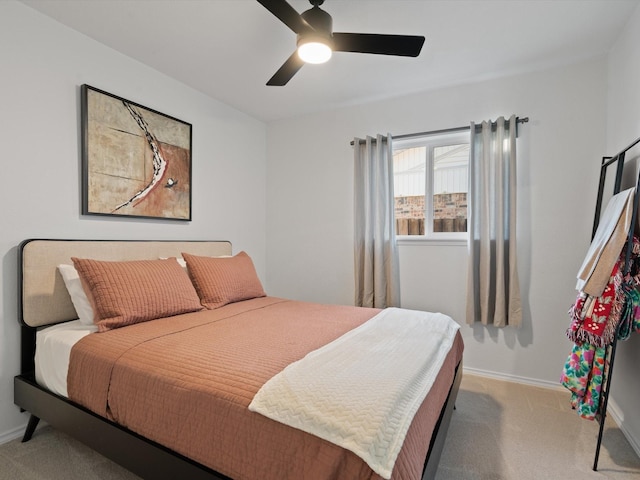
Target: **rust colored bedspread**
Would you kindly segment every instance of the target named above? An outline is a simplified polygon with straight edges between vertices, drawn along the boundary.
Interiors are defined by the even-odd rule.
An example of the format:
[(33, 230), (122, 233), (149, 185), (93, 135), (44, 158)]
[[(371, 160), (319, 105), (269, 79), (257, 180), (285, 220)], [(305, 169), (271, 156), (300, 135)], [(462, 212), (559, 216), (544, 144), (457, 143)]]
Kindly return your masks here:
[[(275, 479), (381, 479), (361, 459), (351, 452), (299, 430), (289, 427), (247, 410), (252, 398), (264, 383), (289, 364), (363, 323), (376, 314), (378, 310), (344, 306), (331, 306), (264, 297), (228, 305), (222, 308), (155, 320), (85, 337), (72, 348), (68, 377), (69, 399), (146, 437), (236, 480)], [(393, 471), (392, 479), (419, 479), (433, 429), (452, 382), (455, 368), (462, 356), (462, 342), (459, 333), (434, 385), (415, 417)]]

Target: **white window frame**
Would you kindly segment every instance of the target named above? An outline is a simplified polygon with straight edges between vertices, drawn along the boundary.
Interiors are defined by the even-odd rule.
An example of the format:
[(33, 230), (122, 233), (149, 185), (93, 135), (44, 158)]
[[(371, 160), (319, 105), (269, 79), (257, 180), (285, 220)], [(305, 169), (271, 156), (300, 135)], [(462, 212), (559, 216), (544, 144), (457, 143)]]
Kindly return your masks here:
[(441, 133), (410, 138), (393, 140), (393, 150), (425, 146), (427, 153), (425, 172), (425, 235), (397, 235), (396, 238), (399, 244), (417, 244), (422, 243), (452, 245), (467, 245), (468, 232), (433, 232), (433, 226), (434, 164), (433, 153), (435, 148), (455, 144), (470, 144), (470, 132), (468, 131)]

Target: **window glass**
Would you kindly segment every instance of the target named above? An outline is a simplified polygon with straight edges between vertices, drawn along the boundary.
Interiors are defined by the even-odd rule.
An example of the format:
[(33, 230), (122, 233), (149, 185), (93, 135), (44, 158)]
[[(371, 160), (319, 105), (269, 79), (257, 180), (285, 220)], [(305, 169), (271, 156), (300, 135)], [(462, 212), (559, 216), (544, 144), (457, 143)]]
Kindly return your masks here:
[(466, 239), (469, 148), (469, 134), (452, 134), (425, 137), (403, 141), (394, 141), (394, 178), (395, 200), (396, 234), (400, 236), (421, 236), (425, 238), (444, 239)]
[(426, 146), (394, 150), (394, 183), (396, 230), (396, 235), (424, 235), (425, 213), (425, 198)]

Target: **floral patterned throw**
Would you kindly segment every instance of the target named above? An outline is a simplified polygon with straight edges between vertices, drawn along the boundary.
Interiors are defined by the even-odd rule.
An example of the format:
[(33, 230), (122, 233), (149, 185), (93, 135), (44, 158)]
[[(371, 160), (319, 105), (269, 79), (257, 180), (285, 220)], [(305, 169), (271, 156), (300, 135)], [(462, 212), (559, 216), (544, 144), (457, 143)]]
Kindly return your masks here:
[(634, 235), (631, 254), (627, 260), (627, 249), (625, 245), (618, 261), (613, 269), (608, 283), (600, 297), (594, 297), (580, 292), (575, 303), (569, 311), (571, 325), (567, 331), (567, 336), (575, 343), (565, 364), (561, 377), (561, 384), (571, 391), (571, 405), (581, 417), (592, 420), (596, 418), (602, 394), (602, 386), (608, 366), (607, 348), (613, 341), (617, 333), (619, 340), (627, 339), (633, 331), (640, 331), (640, 294), (638, 290), (640, 283), (640, 241)]

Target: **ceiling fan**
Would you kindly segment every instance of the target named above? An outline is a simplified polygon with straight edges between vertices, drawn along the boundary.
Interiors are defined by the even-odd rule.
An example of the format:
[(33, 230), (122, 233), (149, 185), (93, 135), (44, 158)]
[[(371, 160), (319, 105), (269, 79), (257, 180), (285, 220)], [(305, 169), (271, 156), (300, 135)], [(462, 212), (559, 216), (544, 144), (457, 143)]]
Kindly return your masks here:
[(268, 86), (284, 86), (302, 67), (306, 63), (322, 63), (328, 60), (331, 56), (332, 51), (418, 57), (425, 40), (424, 36), (380, 34), (348, 33), (332, 32), (332, 19), (330, 15), (319, 7), (323, 4), (325, 0), (308, 0), (313, 7), (300, 14), (285, 0), (257, 0), (263, 6), (279, 19), (297, 35), (297, 49), (284, 63), (267, 83)]

